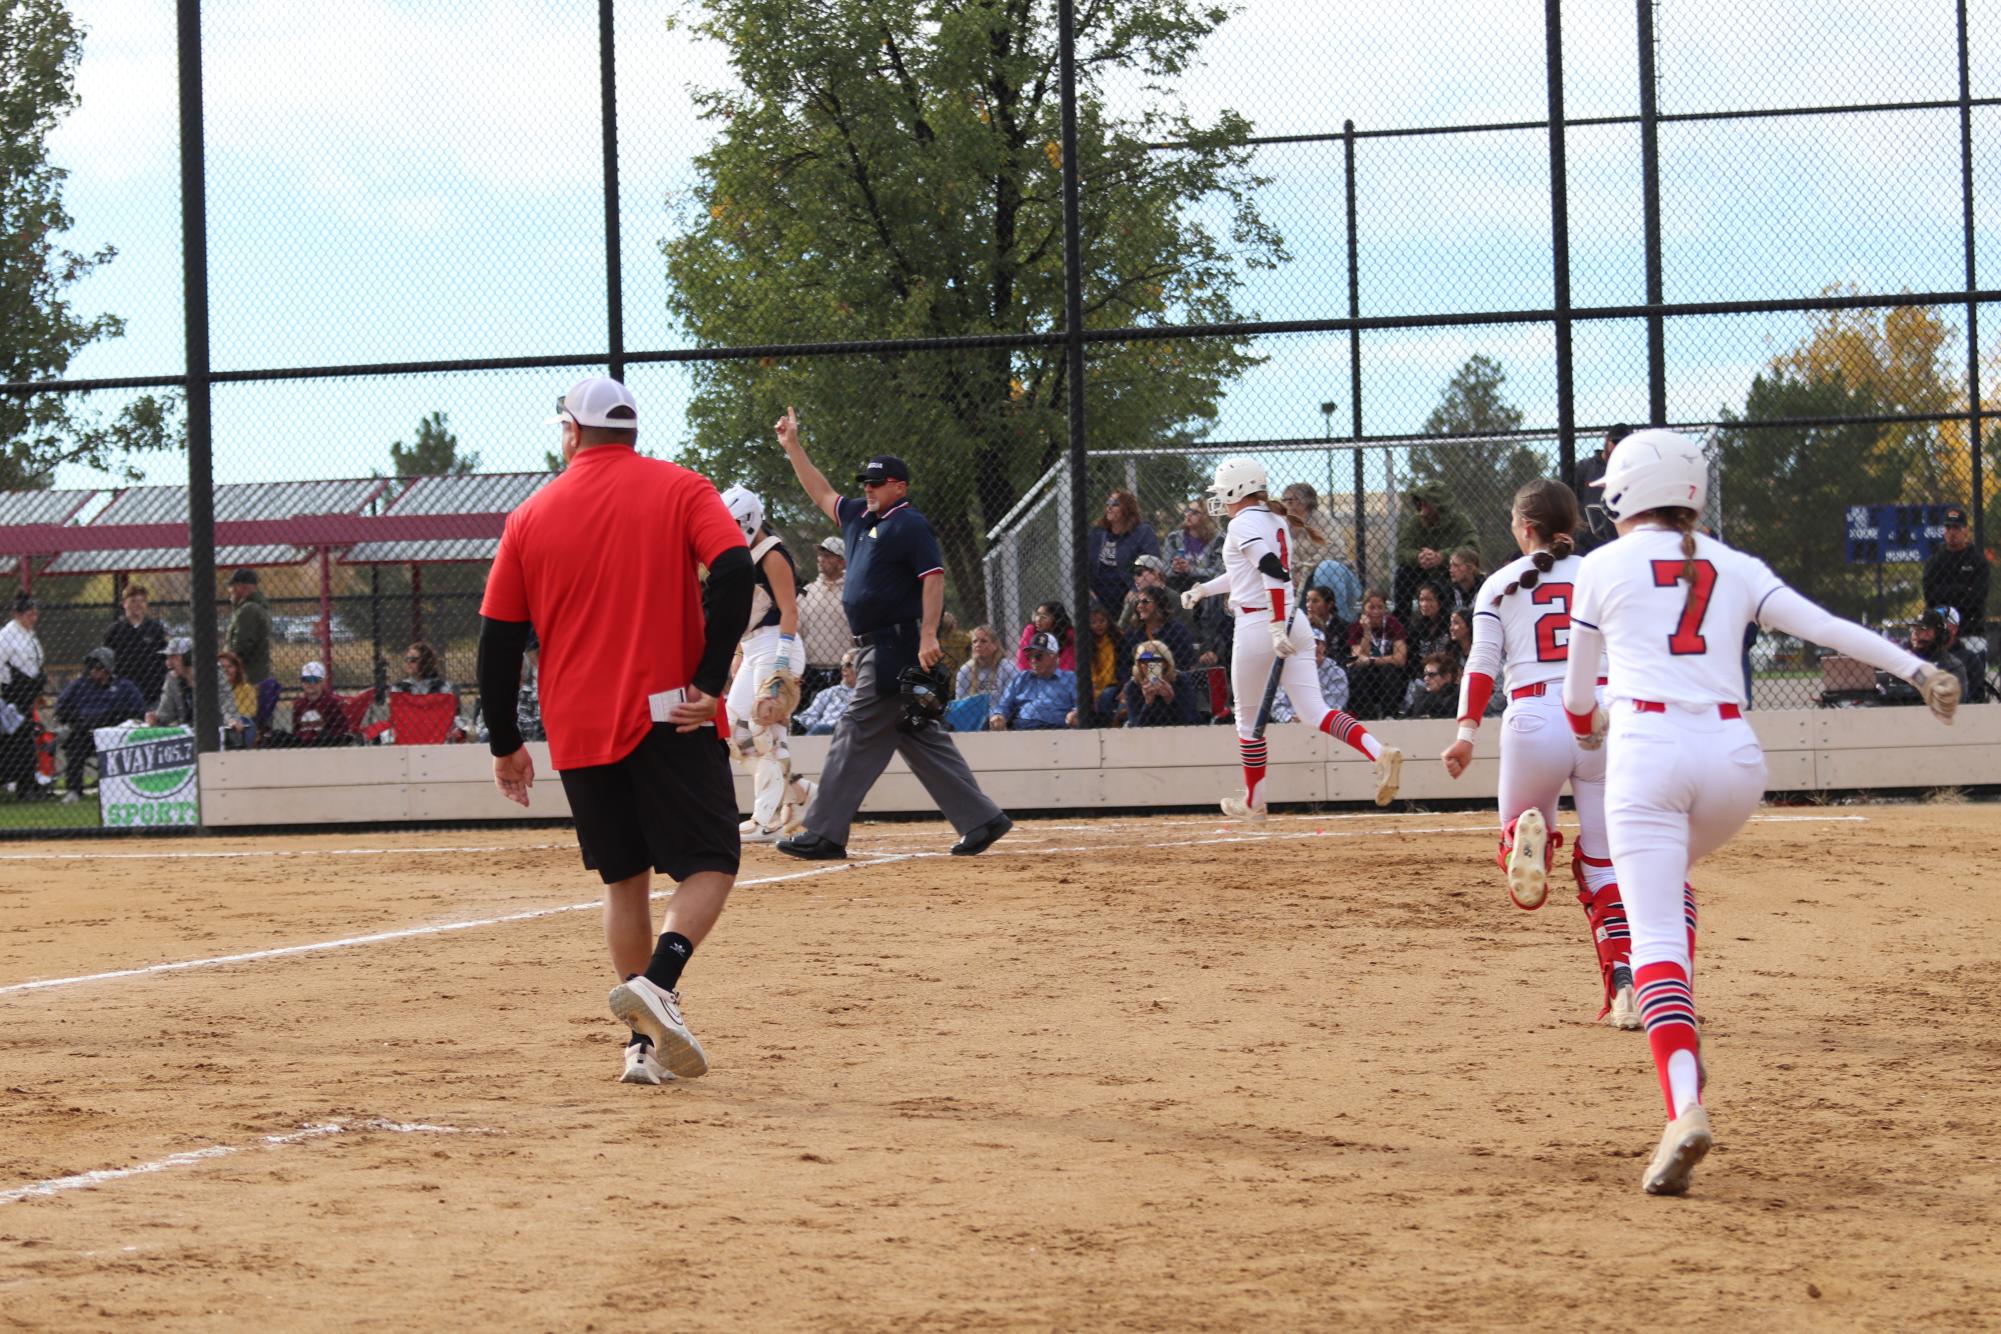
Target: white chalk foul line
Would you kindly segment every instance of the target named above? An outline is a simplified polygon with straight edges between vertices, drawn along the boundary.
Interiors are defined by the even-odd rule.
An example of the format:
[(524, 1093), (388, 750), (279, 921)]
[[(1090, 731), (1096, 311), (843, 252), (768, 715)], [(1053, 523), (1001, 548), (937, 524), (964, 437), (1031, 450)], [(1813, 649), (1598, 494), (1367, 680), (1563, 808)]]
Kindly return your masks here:
[[(449, 933), (530, 920), (601, 907), (600, 899), (490, 917), (399, 929), (348, 938), (272, 948), (199, 959), (174, 961), (88, 975), (30, 981), (0, 986), (0, 995), (140, 976), (224, 966), (322, 952), (396, 940)], [(894, 856), (865, 861), (832, 863), (798, 872), (738, 881), (739, 886), (770, 884), (874, 866), (906, 858)], [(662, 891), (654, 896), (663, 898), (668, 891)]]
[(508, 844), (504, 845), (320, 849), (182, 850), (129, 853), (80, 852), (31, 854), (0, 854), (0, 861), (51, 861), (257, 859), (297, 858), (301, 857), (459, 854), (562, 849), (575, 846), (569, 843)]
[(384, 1118), (370, 1118), (366, 1120), (309, 1125), (287, 1134), (265, 1136), (249, 1145), (215, 1145), (171, 1155), (127, 1168), (103, 1169), (35, 1182), (0, 1192), (0, 1205), (47, 1197), (136, 1176), (151, 1174), (239, 1154), (250, 1148), (277, 1148), (344, 1133), (369, 1132), (408, 1134), (489, 1134), (489, 1130), (392, 1121)]

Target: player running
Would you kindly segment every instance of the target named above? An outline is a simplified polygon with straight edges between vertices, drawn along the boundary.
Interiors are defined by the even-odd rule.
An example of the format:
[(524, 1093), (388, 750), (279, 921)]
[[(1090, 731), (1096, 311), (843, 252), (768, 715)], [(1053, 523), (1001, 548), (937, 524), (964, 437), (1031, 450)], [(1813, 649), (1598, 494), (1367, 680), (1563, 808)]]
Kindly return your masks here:
[[(1681, 1194), (1714, 1140), (1701, 1099), (1703, 1074), (1692, 989), (1695, 916), (1686, 878), (1691, 864), (1726, 843), (1760, 802), (1767, 772), (1757, 735), (1742, 716), (1744, 680), (1740, 656), (1745, 628), (1751, 623), (1827, 646), (1912, 681), (1936, 718), (1950, 723), (1958, 701), (1957, 679), (1851, 622), (1839, 619), (1789, 588), (1760, 560), (1694, 531), (1706, 496), (1707, 464), (1697, 443), (1670, 431), (1650, 428), (1627, 437), (1614, 449), (1603, 480), (1604, 508), (1621, 536), (1584, 559), (1575, 583), (1569, 656), (1562, 701), (1581, 746), (1596, 747), (1613, 733), (1606, 773), (1607, 833), (1629, 917), (1638, 1003), (1670, 1119), (1641, 1182), (1649, 1194)], [(1602, 649), (1611, 665), (1605, 703), (1598, 704), (1596, 664)]]
[(1440, 755), (1448, 774), (1456, 780), (1470, 764), (1480, 723), (1503, 665), (1511, 699), (1503, 716), (1498, 800), (1501, 832), (1497, 861), (1506, 872), (1511, 899), (1522, 909), (1538, 909), (1547, 898), (1549, 873), (1563, 836), (1554, 830), (1559, 793), (1569, 782), (1580, 824), (1571, 867), (1600, 965), (1603, 1003), (1598, 1017), (1623, 1030), (1641, 1027), (1629, 961), (1629, 933), (1606, 839), (1604, 808), (1605, 752), (1576, 748), (1562, 718), (1559, 684), (1568, 658), (1573, 588), (1583, 558), (1573, 553), (1580, 516), (1575, 494), (1559, 480), (1538, 478), (1524, 485), (1514, 497), (1510, 527), (1523, 555), (1491, 574), (1477, 594), (1473, 643), (1461, 686), (1458, 739)]
[(733, 486), (721, 496), (749, 546), (755, 581), (749, 626), (741, 642), (739, 663), (726, 703), (731, 733), (740, 760), (751, 766), (753, 778), (752, 816), (739, 826), (743, 842), (769, 843), (803, 828), (802, 817), (817, 785), (791, 778), (788, 741), (790, 716), (799, 698), (798, 680), (804, 652), (799, 641), (796, 566), (787, 548), (765, 521), (762, 498), (743, 486)]
[(1251, 459), (1225, 459), (1218, 466), (1206, 500), (1211, 515), (1228, 517), (1222, 574), (1182, 593), (1182, 607), (1190, 611), (1205, 597), (1225, 592), (1237, 617), (1232, 658), (1234, 709), (1245, 785), (1244, 797), (1223, 799), (1222, 812), (1234, 818), (1265, 819), (1267, 807), (1262, 792), (1267, 766), (1267, 747), (1262, 735), (1271, 693), (1267, 688), (1275, 661), (1282, 662), (1280, 682), (1298, 718), (1343, 741), (1375, 763), (1376, 805), (1388, 805), (1398, 790), (1403, 755), (1399, 748), (1382, 746), (1351, 714), (1327, 707), (1319, 687), (1309, 626), (1287, 602), (1292, 587), (1285, 510), (1270, 504), (1265, 467)]

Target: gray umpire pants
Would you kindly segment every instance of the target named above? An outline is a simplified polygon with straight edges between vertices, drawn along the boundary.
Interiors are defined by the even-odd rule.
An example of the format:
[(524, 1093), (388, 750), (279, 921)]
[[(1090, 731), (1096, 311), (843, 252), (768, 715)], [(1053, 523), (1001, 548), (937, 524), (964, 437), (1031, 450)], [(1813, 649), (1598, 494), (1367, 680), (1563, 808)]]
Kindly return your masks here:
[(806, 813), (807, 832), (845, 847), (857, 809), (894, 754), (899, 753), (942, 813), (962, 836), (1002, 815), (1001, 810), (981, 789), (949, 734), (937, 724), (909, 734), (896, 728), (904, 708), (899, 696), (877, 697), (874, 648), (857, 649), (857, 681), (851, 703), (836, 725), (818, 789)]

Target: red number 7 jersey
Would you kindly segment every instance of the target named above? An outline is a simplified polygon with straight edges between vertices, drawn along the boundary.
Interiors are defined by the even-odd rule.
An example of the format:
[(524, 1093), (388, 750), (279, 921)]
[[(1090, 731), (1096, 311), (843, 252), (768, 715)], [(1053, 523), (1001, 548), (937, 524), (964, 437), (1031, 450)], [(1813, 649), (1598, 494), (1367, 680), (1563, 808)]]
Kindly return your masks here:
[(1576, 580), (1573, 619), (1599, 628), (1606, 640), (1611, 698), (1690, 704), (1746, 703), (1743, 664), (1746, 632), (1772, 594), (1785, 586), (1763, 561), (1705, 536), (1697, 536), (1692, 579), (1686, 579), (1681, 534), (1659, 529), (1637, 529), (1585, 557)]

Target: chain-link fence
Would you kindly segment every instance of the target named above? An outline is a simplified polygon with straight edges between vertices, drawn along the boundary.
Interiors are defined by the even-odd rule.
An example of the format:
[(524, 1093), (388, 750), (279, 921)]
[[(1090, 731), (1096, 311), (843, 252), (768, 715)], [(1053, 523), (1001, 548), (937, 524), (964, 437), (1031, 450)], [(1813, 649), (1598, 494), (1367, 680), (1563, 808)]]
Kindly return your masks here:
[[(1452, 613), (1512, 548), (1509, 498), (1531, 476), (1581, 480), (1614, 424), (1670, 423), (1708, 440), (1712, 527), (1836, 610), (1901, 636), (1926, 607), (1953, 606), (1977, 685), (1986, 635), (1984, 502), (2001, 442), (1992, 403), (2001, 297), (2001, 20), (1982, 5), (1644, 4), (1622, 10), (1517, 4), (1467, 26), (1443, 0), (1367, 17), (1196, 16), (1168, 3), (1088, 8), (1076, 18), (1075, 137), (1063, 125), (1059, 6), (886, 5), (772, 14), (743, 0), (700, 0), (675, 12), (634, 0), (518, 7), (472, 0), (338, 26), (240, 5), (37, 1), (8, 9), (6, 91), (24, 133), (1, 205), (28, 264), (8, 266), (7, 386), (0, 402), (0, 577), (40, 603), (14, 618), (0, 828), (97, 823), (95, 727), (140, 698), (141, 716), (213, 708), (215, 745), (477, 739), (482, 721), (472, 677), (479, 593), (504, 516), (560, 468), (549, 410), (572, 378), (610, 370), (641, 404), (641, 448), (759, 491), (799, 565), (811, 689), (840, 680), (842, 557), (772, 441), (772, 420), (796, 404), (809, 451), (839, 484), (871, 453), (902, 455), (946, 556), (949, 657), (968, 696), (1003, 686), (1031, 626), (1067, 627), (1086, 720), (1111, 726), (1141, 643), (1173, 649), (1189, 725), (1226, 711), (1229, 622), (1216, 600), (1186, 614), (1177, 593), (1216, 568), (1216, 530), (1195, 499), (1221, 457), (1256, 458), (1292, 511), (1295, 582), (1336, 663), (1393, 619), (1408, 644), (1401, 679), (1350, 683), (1364, 717), (1422, 712), (1422, 657), (1464, 646)], [(1769, 635), (1746, 645), (1754, 708), (1889, 702), (1882, 687)], [(111, 646), (107, 684), (87, 656)]]

